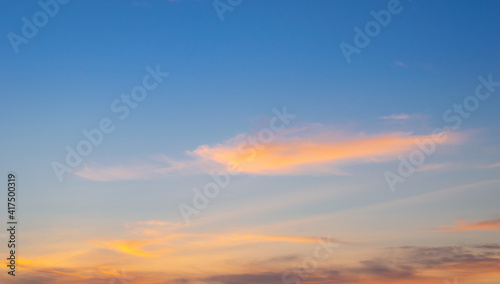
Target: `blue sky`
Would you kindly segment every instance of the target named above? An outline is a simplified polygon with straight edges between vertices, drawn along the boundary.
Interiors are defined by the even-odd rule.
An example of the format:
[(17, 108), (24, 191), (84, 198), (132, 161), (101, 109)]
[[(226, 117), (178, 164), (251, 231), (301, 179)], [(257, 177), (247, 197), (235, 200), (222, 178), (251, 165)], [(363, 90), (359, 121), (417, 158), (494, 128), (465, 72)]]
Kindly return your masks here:
[[(437, 145), (435, 153), (393, 193), (389, 188), (383, 173), (398, 170), (398, 156), (407, 157), (415, 147), (412, 140), (429, 138), (434, 129), (454, 125), (443, 120), (443, 113), (474, 93), (481, 77), (500, 82), (500, 42), (495, 32), (500, 25), (498, 1), (400, 1), (401, 10), (359, 54), (353, 54), (349, 64), (338, 45), (343, 41), (352, 45), (356, 27), (363, 29), (373, 18), (370, 12), (385, 9), (391, 1), (244, 1), (220, 19), (212, 1), (165, 0), (73, 1), (58, 5), (59, 11), (16, 53), (7, 34), (22, 34), (23, 16), (30, 20), (41, 9), (37, 1), (1, 1), (0, 86), (4, 107), (0, 115), (1, 172), (16, 171), (20, 178), (21, 211), (26, 237), (26, 277), (38, 277), (30, 265), (44, 267), (49, 283), (58, 283), (49, 269), (80, 271), (70, 283), (89, 283), (90, 264), (70, 258), (50, 266), (39, 259), (50, 259), (67, 250), (86, 256), (98, 252), (104, 259), (123, 256), (130, 263), (145, 261), (158, 279), (150, 279), (134, 270), (138, 283), (178, 279), (193, 273), (192, 283), (233, 283), (216, 275), (280, 274), (289, 263), (267, 265), (257, 262), (289, 254), (303, 256), (315, 243), (293, 238), (322, 238), (329, 234), (353, 244), (343, 244), (344, 266), (354, 267), (365, 260), (360, 254), (365, 250), (374, 255), (379, 247), (416, 246), (452, 246), (465, 240), (474, 245), (498, 242), (498, 172), (500, 160), (498, 115), (500, 90), (483, 100), (458, 129), (451, 130), (449, 142)], [(261, 150), (252, 164), (246, 165), (222, 192), (184, 228), (184, 221), (178, 205), (191, 203), (192, 187), (202, 188), (226, 161), (242, 159), (233, 154), (245, 139), (257, 135), (276, 116), (272, 109), (285, 109), (296, 117)], [(193, 269), (206, 254), (185, 249), (170, 255), (162, 249), (172, 244), (161, 243), (166, 235), (192, 234), (208, 244), (214, 230), (221, 233), (220, 239), (235, 232), (256, 237), (260, 245), (245, 244), (237, 248), (249, 255), (238, 257), (240, 251), (214, 243), (201, 250), (217, 253), (213, 268)], [(64, 162), (67, 146), (75, 147), (84, 137), (81, 130), (97, 128), (101, 119), (111, 118), (116, 128), (60, 183), (50, 163)], [(148, 66), (170, 73), (123, 121), (110, 108), (112, 102), (142, 83)], [(105, 282), (107, 269), (119, 270), (127, 265), (111, 261), (95, 264), (99, 279)], [(494, 283), (500, 275), (487, 272), (484, 277), (463, 275), (464, 283)], [(150, 252), (162, 263), (179, 262), (174, 274), (162, 274), (158, 264), (150, 263)], [(269, 251), (264, 234), (290, 237)], [(48, 249), (55, 247), (47, 227), (66, 240), (51, 254)], [(321, 264), (314, 279), (328, 282), (326, 264)], [(135, 240), (144, 245), (125, 249), (118, 240)], [(368, 272), (366, 281), (395, 280), (384, 274), (371, 278)], [(433, 232), (452, 225), (461, 224), (451, 232)], [(404, 281), (428, 281), (437, 279), (415, 277)], [(133, 226), (158, 226), (143, 232)], [(47, 249), (29, 251), (44, 241)], [(226, 263), (236, 260), (237, 265), (227, 268)], [(372, 236), (372, 241), (362, 240), (361, 235)], [(344, 281), (351, 281), (347, 267)], [(177, 245), (190, 248), (190, 242)], [(262, 251), (261, 259), (254, 254)]]

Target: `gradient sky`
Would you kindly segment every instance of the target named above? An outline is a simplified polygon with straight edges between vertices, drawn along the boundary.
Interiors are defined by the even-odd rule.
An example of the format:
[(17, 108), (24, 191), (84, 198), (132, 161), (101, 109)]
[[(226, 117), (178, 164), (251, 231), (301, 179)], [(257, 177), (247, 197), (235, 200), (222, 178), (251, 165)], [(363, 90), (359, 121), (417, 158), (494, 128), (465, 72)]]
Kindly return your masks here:
[[(286, 271), (302, 283), (440, 283), (487, 284), (500, 283), (500, 178), (499, 82), (485, 87), (483, 80), (500, 81), (499, 1), (400, 1), (401, 13), (391, 15), (391, 21), (348, 63), (339, 45), (343, 42), (354, 45), (355, 27), (363, 28), (374, 18), (369, 12), (387, 9), (389, 1), (243, 1), (220, 18), (211, 0), (74, 0), (58, 5), (58, 12), (15, 52), (8, 34), (23, 35), (23, 16), (32, 22), (34, 14), (42, 10), (37, 1), (1, 1), (0, 88), (3, 106), (0, 116), (0, 173), (17, 172), (19, 185), (18, 276), (10, 278), (4, 266), (0, 275), (1, 283), (160, 283), (217, 284), (284, 283), (282, 277)], [(102, 118), (109, 118), (115, 127), (61, 183), (53, 169), (53, 162), (64, 164), (68, 145), (74, 149), (85, 137), (81, 131), (97, 128)], [(193, 207), (193, 188), (201, 189), (232, 161), (241, 165), (221, 192), (187, 224), (179, 208), (181, 204)], [(386, 179), (387, 171), (398, 174), (399, 157), (406, 159), (419, 149), (415, 142), (431, 139), (436, 128), (448, 136), (419, 167), (392, 191)], [(123, 121), (111, 108), (113, 102), (143, 83), (148, 67), (170, 73)], [(295, 117), (272, 134), (272, 140), (252, 148), (247, 142), (258, 137), (284, 109)], [(306, 273), (300, 268), (322, 242), (334, 241), (333, 252)], [(454, 108), (476, 92), (479, 85), (480, 94), (491, 93), (463, 118)], [(0, 235), (2, 259), (7, 254), (5, 235)], [(6, 191), (1, 191), (0, 202), (6, 204)]]

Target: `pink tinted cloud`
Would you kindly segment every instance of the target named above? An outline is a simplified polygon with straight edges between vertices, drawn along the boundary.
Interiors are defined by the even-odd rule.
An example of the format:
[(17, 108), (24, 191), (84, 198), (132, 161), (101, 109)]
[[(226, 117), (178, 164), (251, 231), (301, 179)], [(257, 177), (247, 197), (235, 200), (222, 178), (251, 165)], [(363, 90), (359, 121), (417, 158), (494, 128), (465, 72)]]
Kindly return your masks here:
[[(213, 145), (200, 145), (195, 150), (185, 152), (192, 159), (176, 160), (160, 155), (155, 158), (155, 163), (144, 163), (140, 165), (102, 166), (88, 166), (74, 173), (78, 176), (86, 179), (102, 181), (149, 179), (159, 178), (175, 174), (193, 174), (216, 171), (230, 167), (232, 171), (249, 174), (264, 175), (289, 175), (344, 174), (337, 167), (347, 164), (358, 164), (394, 160), (400, 155), (408, 152), (416, 147), (416, 141), (426, 139), (433, 139), (433, 135), (414, 135), (410, 132), (391, 132), (375, 134), (356, 133), (348, 132), (316, 124), (312, 124), (299, 127), (291, 128), (279, 133), (275, 133), (273, 139), (265, 143), (256, 139), (256, 135), (246, 134), (240, 134), (226, 141)], [(444, 143), (455, 143), (459, 141), (459, 134), (447, 132), (448, 139)]]
[(463, 220), (458, 220), (458, 224), (450, 226), (451, 225), (442, 225), (438, 227), (440, 228), (435, 230), (435, 231), (442, 232), (465, 231), (500, 231), (500, 219), (494, 219), (494, 220), (475, 222), (477, 223), (469, 223)]

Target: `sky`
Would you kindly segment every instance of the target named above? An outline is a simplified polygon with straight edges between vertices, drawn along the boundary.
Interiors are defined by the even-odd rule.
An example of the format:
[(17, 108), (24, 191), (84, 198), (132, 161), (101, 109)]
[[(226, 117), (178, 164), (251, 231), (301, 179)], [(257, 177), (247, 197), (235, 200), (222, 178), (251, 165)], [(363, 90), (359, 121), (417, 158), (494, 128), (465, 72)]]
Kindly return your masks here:
[[(0, 1), (0, 90), (3, 106), (0, 116), (0, 169), (4, 186), (10, 173), (16, 174), (16, 275), (8, 275), (9, 232), (0, 234), (1, 283), (241, 284), (316, 283), (409, 283), (500, 284), (500, 212), (499, 208), (500, 134), (499, 118), (500, 98), (500, 41), (495, 34), (500, 26), (500, 2), (491, 0), (479, 1), (382, 0), (372, 1), (124, 0), (74, 0)], [(2, 187), (0, 197), (3, 227), (8, 228), (7, 186)]]

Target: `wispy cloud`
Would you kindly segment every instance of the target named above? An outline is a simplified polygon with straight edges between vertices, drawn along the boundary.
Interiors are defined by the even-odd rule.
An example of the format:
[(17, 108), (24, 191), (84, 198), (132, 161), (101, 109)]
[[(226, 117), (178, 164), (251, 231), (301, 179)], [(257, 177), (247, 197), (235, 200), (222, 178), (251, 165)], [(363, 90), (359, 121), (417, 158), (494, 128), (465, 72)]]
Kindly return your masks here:
[(383, 119), (388, 119), (399, 120), (403, 120), (410, 119), (410, 115), (409, 114), (405, 114), (404, 113), (400, 114), (394, 114), (387, 116), (380, 117)]
[[(276, 135), (270, 143), (255, 143), (255, 136), (248, 134), (241, 134), (223, 142), (213, 145), (202, 145), (193, 150), (185, 152), (191, 159), (181, 160), (174, 160), (162, 155), (156, 156), (154, 164), (144, 164), (136, 166), (87, 166), (83, 169), (75, 172), (76, 175), (90, 180), (107, 181), (159, 178), (173, 174), (189, 174), (216, 171), (232, 165), (232, 171), (249, 174), (264, 175), (289, 175), (344, 174), (338, 167), (347, 164), (371, 163), (395, 159), (400, 155), (413, 149), (417, 139), (432, 139), (432, 135), (414, 135), (410, 132), (390, 132), (375, 134), (355, 133), (343, 131), (334, 128), (316, 124), (312, 124), (286, 130)], [(457, 136), (449, 132), (446, 143), (453, 143), (458, 141)]]
[(394, 64), (401, 67), (405, 67), (406, 65), (401, 61), (395, 61)]
[(93, 240), (88, 243), (101, 248), (108, 249), (125, 254), (141, 257), (155, 257), (162, 253), (171, 251), (170, 249), (150, 250), (146, 249), (147, 246), (157, 244), (156, 240), (133, 239), (131, 240), (123, 240), (103, 241), (99, 241)]
[(87, 165), (82, 169), (75, 172), (74, 174), (80, 177), (91, 180), (98, 181), (105, 181), (128, 180), (135, 180), (150, 179), (154, 177), (158, 168), (158, 165), (150, 164), (135, 165), (119, 165), (104, 167), (92, 165), (92, 166)]
[(477, 223), (469, 223), (463, 220), (458, 220), (458, 225), (442, 225), (438, 227), (440, 228), (433, 231), (443, 232), (464, 231), (500, 231), (500, 219), (494, 219), (494, 220), (475, 222)]
[(338, 137), (328, 137), (328, 135), (316, 136), (306, 136), (284, 137), (278, 139), (257, 152), (254, 158), (249, 154), (242, 155), (241, 150), (242, 144), (237, 141), (231, 141), (213, 146), (203, 145), (192, 152), (206, 160), (214, 161), (220, 164), (235, 163), (240, 165), (239, 172), (264, 175), (283, 174), (296, 174), (330, 172), (330, 167), (348, 163), (361, 163), (372, 162), (394, 158), (398, 155), (411, 150), (414, 146), (415, 140), (430, 138), (430, 136), (419, 136), (401, 132), (374, 135), (357, 134)]
[(138, 257), (158, 257), (167, 253), (187, 251), (195, 247), (200, 251), (215, 250), (224, 250), (229, 248), (247, 244), (264, 243), (308, 243), (321, 241), (323, 238), (279, 235), (245, 234), (232, 233), (228, 234), (208, 234), (186, 233), (174, 233), (167, 235), (153, 234), (145, 235), (145, 238), (139, 239), (113, 240), (98, 239), (88, 241), (88, 244), (99, 248), (112, 250), (126, 255), (130, 255)]
[[(198, 251), (218, 249), (223, 250), (232, 247), (248, 244), (265, 243), (314, 243), (325, 239), (321, 237), (295, 236), (285, 235), (270, 235), (258, 233), (237, 233), (233, 232), (205, 233), (187, 232), (188, 225), (152, 220), (125, 224), (129, 232), (134, 238), (118, 239), (109, 238), (91, 239), (86, 241), (88, 245), (103, 249), (111, 250), (125, 255), (129, 255), (139, 257), (158, 257), (167, 253), (188, 251), (195, 247)], [(346, 243), (341, 241), (336, 241), (339, 243)]]
[(492, 163), (494, 164), (479, 165), (475, 167), (480, 168), (490, 168), (488, 169), (494, 168), (498, 168), (500, 167), (500, 163)]
[(183, 224), (178, 223), (174, 223), (162, 221), (155, 220), (152, 220), (148, 221), (139, 221), (134, 224), (140, 225), (144, 225), (159, 226), (169, 226), (173, 227), (177, 226), (181, 226)]
[[(388, 248), (384, 249), (385, 254), (369, 259), (361, 260), (357, 266), (341, 266), (337, 265), (330, 268), (320, 268), (312, 275), (308, 275), (307, 279), (300, 279), (301, 270), (287, 276), (289, 281), (284, 283), (299, 283), (293, 279), (299, 280), (303, 283), (343, 283), (348, 284), (361, 283), (386, 284), (409, 283), (413, 284), (430, 283), (443, 283), (443, 275), (455, 272), (464, 283), (477, 283), (485, 281), (499, 280), (500, 274), (498, 267), (500, 262), (499, 253), (490, 253), (481, 249), (471, 249), (460, 246), (423, 247), (408, 246), (404, 247)], [(283, 283), (282, 274), (269, 271), (252, 272), (237, 274), (220, 274), (201, 279), (191, 278), (179, 279), (173, 283), (233, 283), (250, 284), (259, 283), (274, 284)]]
[(420, 167), (416, 169), (416, 171), (423, 172), (428, 171), (439, 170), (450, 169), (454, 167), (453, 163), (436, 163), (432, 164), (428, 164), (421, 166)]
[[(284, 268), (301, 265), (304, 258), (304, 248), (310, 249), (312, 244), (322, 238), (291, 236), (277, 236), (258, 234), (232, 234), (217, 233), (207, 234), (185, 233), (167, 233), (158, 227), (159, 232), (156, 238), (127, 240), (93, 240), (91, 248), (84, 253), (69, 254), (65, 251), (59, 254), (40, 255), (36, 258), (24, 257), (19, 263), (23, 270), (22, 283), (81, 283), (108, 282), (117, 275), (116, 271), (126, 269), (128, 274), (134, 277), (133, 283), (173, 283), (196, 284), (202, 283), (281, 284)], [(344, 254), (337, 261), (320, 263), (316, 271), (301, 283), (340, 283), (349, 284), (360, 283), (389, 284), (406, 283), (442, 283), (443, 275), (450, 273), (455, 274), (465, 283), (496, 283), (500, 276), (498, 268), (500, 258), (499, 243), (428, 247), (407, 246), (385, 248), (370, 257), (364, 258), (356, 257), (347, 261)], [(284, 246), (272, 252), (267, 253), (279, 244)], [(118, 266), (110, 266), (110, 263), (123, 263), (123, 267)], [(145, 221), (152, 224), (147, 226), (157, 227), (157, 222)], [(257, 246), (254, 242), (263, 242), (265, 246)], [(287, 253), (277, 257), (275, 252)], [(40, 278), (44, 278), (47, 282), (39, 282)], [(305, 245), (301, 248), (297, 248), (300, 243)], [(292, 270), (299, 274), (301, 270)]]

